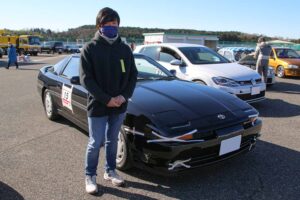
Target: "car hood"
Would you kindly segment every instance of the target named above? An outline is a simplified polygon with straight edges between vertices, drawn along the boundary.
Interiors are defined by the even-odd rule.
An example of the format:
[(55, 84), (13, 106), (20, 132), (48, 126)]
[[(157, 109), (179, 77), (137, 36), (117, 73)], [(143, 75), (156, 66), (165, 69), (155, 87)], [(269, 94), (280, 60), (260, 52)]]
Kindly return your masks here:
[(254, 79), (259, 79), (260, 77), (258, 73), (248, 68), (237, 63), (224, 63), (222, 64), (211, 64), (197, 65), (193, 65), (197, 67), (202, 71), (200, 72), (204, 72), (207, 74), (212, 77), (216, 77), (221, 76), (219, 77), (224, 77), (235, 80), (236, 81), (242, 81)]
[[(185, 130), (197, 128), (206, 129), (210, 127), (216, 128), (225, 124), (235, 123), (240, 120), (248, 117), (244, 111), (253, 107), (234, 96), (216, 89), (207, 86), (203, 86), (195, 83), (177, 80), (162, 80), (160, 81), (147, 81), (138, 83), (130, 102), (128, 109), (129, 112), (137, 108), (142, 112), (137, 115), (145, 115), (151, 117), (154, 123), (168, 131), (170, 133), (175, 130), (174, 127), (180, 128), (178, 130)], [(226, 119), (219, 119), (217, 115), (225, 115)], [(177, 131), (178, 134), (181, 131)]]
[(279, 59), (289, 64), (294, 65), (300, 66), (300, 59)]

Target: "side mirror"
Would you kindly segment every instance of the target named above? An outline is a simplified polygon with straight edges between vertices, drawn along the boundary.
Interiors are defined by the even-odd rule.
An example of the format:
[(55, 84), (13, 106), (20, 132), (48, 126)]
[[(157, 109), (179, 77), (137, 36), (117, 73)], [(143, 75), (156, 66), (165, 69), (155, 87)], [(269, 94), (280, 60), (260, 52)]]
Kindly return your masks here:
[(171, 71), (170, 69), (170, 73), (174, 76), (176, 76), (176, 70), (172, 69)]
[(177, 59), (175, 59), (171, 61), (170, 62), (171, 65), (182, 66), (183, 63), (181, 63), (183, 62)]
[(70, 81), (72, 84), (76, 85), (80, 85), (80, 80), (79, 76), (75, 76), (71, 78)]

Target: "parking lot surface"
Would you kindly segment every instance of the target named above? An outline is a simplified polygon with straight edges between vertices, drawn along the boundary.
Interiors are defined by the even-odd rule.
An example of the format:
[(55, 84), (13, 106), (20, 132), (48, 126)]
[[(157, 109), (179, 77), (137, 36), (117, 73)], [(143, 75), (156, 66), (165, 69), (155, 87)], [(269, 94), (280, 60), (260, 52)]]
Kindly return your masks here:
[(6, 64), (5, 57), (0, 60), (0, 177), (0, 199), (28, 199), (32, 200), (63, 199), (188, 199), (292, 199), (298, 200), (300, 196), (300, 78), (278, 79), (275, 85), (267, 89), (266, 100), (252, 105), (260, 112), (260, 116), (263, 121), (262, 135), (254, 151), (216, 165), (197, 169), (174, 177), (164, 177), (136, 169), (119, 173), (126, 179), (126, 186), (121, 188), (114, 187), (103, 179), (104, 151), (100, 151), (101, 156), (97, 180), (100, 191), (95, 197), (85, 193), (84, 176), (84, 159), (86, 146), (88, 138), (87, 134), (65, 119), (61, 119), (57, 122), (49, 121), (45, 116), (40, 97), (37, 92), (37, 78), (38, 71), (42, 66), (55, 63), (65, 55), (42, 55), (37, 57), (31, 57), (32, 63), (21, 63), (18, 71), (13, 65), (8, 71), (4, 68)]

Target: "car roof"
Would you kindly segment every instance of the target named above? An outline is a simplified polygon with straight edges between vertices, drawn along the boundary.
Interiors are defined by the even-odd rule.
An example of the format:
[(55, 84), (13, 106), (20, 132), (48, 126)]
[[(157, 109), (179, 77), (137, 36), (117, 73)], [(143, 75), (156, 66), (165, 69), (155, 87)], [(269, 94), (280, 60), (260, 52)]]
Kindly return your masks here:
[[(145, 55), (140, 53), (133, 53), (134, 56), (141, 57), (149, 57)], [(80, 58), (81, 53), (80, 55), (80, 53), (75, 53), (69, 56), (71, 57)]]
[(182, 47), (205, 47), (205, 46), (197, 44), (183, 43), (155, 43), (153, 44), (148, 44), (142, 45), (143, 47), (146, 46), (158, 46), (173, 47), (179, 48)]
[(291, 49), (293, 48), (285, 47), (273, 47), (273, 49)]
[(254, 48), (240, 47), (223, 47), (225, 48), (221, 48), (219, 51), (223, 50), (236, 51), (246, 51), (244, 50), (253, 51), (254, 49)]

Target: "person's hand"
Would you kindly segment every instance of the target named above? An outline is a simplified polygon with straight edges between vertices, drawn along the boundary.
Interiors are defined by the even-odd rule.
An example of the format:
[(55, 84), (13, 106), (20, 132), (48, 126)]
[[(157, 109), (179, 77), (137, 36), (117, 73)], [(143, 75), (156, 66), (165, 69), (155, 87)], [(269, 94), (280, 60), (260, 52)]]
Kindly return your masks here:
[(119, 102), (118, 102), (116, 97), (112, 97), (114, 98), (111, 98), (107, 105), (107, 107), (119, 107), (120, 106)]
[(120, 95), (116, 97), (115, 97), (117, 101), (120, 106), (125, 102), (126, 102), (125, 98), (121, 95)]

